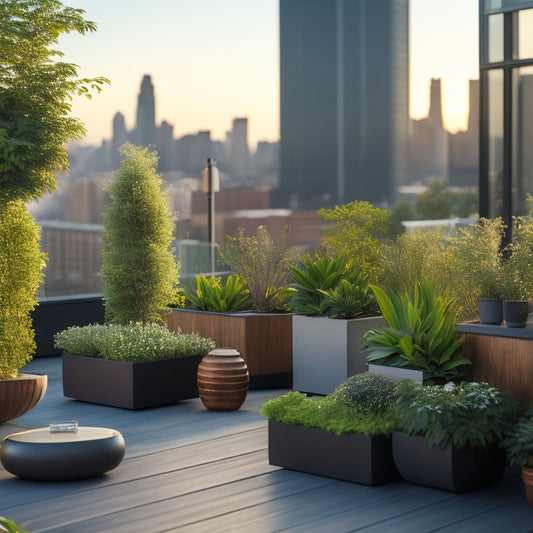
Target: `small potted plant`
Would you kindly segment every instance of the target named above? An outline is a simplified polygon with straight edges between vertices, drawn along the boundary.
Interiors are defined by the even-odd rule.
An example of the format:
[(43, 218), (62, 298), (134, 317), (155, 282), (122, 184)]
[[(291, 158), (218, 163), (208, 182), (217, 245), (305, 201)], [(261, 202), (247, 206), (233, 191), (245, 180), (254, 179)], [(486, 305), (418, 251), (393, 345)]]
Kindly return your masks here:
[(396, 385), (383, 375), (364, 373), (351, 377), (338, 387), (333, 394), (323, 397), (309, 397), (297, 391), (293, 391), (265, 403), (262, 408), (263, 413), (269, 420), (269, 463), (291, 469), (369, 485), (381, 484), (398, 478), (398, 473), (393, 464), (390, 433), (396, 428), (397, 417), (394, 405)]
[(457, 384), (449, 382), (444, 385), (427, 386), (404, 379), (399, 385), (396, 405), (399, 417), (399, 430), (393, 433), (393, 451), (395, 463), (402, 477), (410, 482), (456, 492), (463, 492), (494, 480), (501, 474), (505, 465), (505, 453), (502, 446), (504, 433), (517, 411), (518, 405), (510, 393), (483, 383), (474, 382)]
[(351, 375), (366, 371), (365, 355), (360, 351), (364, 340), (363, 335), (370, 329), (384, 325), (383, 318), (378, 316), (375, 301), (370, 290), (366, 276), (359, 271), (352, 260), (343, 255), (335, 257), (307, 254), (299, 265), (290, 265), (294, 280), (292, 286), (295, 292), (291, 300), (293, 308), (293, 388), (298, 391), (316, 394), (329, 394)]
[(362, 348), (366, 353), (370, 371), (374, 371), (388, 373), (396, 379), (410, 378), (419, 381), (437, 380), (447, 381), (464, 375), (465, 369), (472, 363), (458, 353), (464, 341), (456, 339), (455, 325), (456, 315), (450, 301), (438, 296), (433, 283), (429, 279), (416, 283), (413, 294), (397, 294), (392, 290), (388, 296), (383, 290), (376, 286), (371, 287), (387, 326), (382, 328), (368, 331), (365, 335), (365, 342)]
[[(184, 293), (192, 307), (174, 308), (168, 320), (169, 328), (186, 332), (197, 332), (201, 335), (213, 339), (219, 347), (225, 346), (236, 349), (247, 363), (250, 379), (250, 388), (290, 387), (292, 383), (292, 318), (289, 312), (289, 299), (292, 292), (289, 286), (291, 278), (288, 266), (298, 253), (287, 245), (287, 227), (276, 240), (264, 226), (259, 226), (253, 236), (245, 236), (241, 229), (236, 236), (229, 236), (227, 245), (221, 248), (221, 255), (226, 264), (234, 273), (229, 287), (227, 281), (197, 279), (196, 292), (189, 290)], [(244, 304), (237, 307), (225, 305), (224, 299)]]
[(533, 409), (531, 408), (524, 412), (517, 421), (511, 428), (504, 441), (507, 463), (511, 468), (521, 468), (521, 474), (529, 504), (533, 507)]
[(165, 325), (152, 323), (132, 323), (128, 324), (96, 324), (82, 327), (74, 326), (55, 334), (55, 347), (63, 350), (63, 387), (65, 396), (92, 403), (131, 409), (140, 409), (175, 403), (181, 400), (198, 397), (197, 380), (197, 368), (203, 356), (208, 354), (215, 346), (213, 341), (196, 335), (170, 331)]

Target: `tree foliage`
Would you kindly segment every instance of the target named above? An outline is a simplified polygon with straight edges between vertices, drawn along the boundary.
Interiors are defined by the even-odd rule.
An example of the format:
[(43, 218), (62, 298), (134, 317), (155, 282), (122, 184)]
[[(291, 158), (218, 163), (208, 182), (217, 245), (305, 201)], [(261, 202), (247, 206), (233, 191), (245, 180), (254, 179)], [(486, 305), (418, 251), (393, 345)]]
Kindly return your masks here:
[(0, 379), (16, 378), (17, 371), (29, 361), (35, 349), (34, 333), (32, 327), (31, 312), (37, 304), (37, 291), (43, 276), (42, 272), (46, 255), (40, 252), (39, 243), (40, 236), (39, 229), (21, 200), (0, 203), (0, 369)]
[(69, 140), (82, 138), (86, 130), (80, 121), (69, 116), (72, 97), (82, 94), (90, 97), (92, 90), (99, 91), (103, 83), (109, 82), (104, 78), (78, 78), (78, 65), (57, 60), (64, 54), (53, 48), (61, 34), (76, 32), (82, 34), (95, 31), (97, 25), (83, 18), (84, 11), (64, 6), (57, 0), (1, 0), (0, 5), (0, 200), (20, 198), (27, 201), (57, 189), (54, 173), (58, 168), (68, 169), (68, 158), (64, 146)]
[(171, 243), (173, 239), (174, 221), (168, 202), (168, 194), (157, 171), (157, 154), (145, 148), (126, 143), (120, 150), (125, 157), (115, 178), (107, 187), (111, 201), (106, 207), (104, 215), (103, 254), (102, 274), (104, 290), (106, 321), (125, 325), (131, 321), (145, 323), (163, 320), (175, 295), (174, 291), (178, 281), (178, 267), (171, 249)]

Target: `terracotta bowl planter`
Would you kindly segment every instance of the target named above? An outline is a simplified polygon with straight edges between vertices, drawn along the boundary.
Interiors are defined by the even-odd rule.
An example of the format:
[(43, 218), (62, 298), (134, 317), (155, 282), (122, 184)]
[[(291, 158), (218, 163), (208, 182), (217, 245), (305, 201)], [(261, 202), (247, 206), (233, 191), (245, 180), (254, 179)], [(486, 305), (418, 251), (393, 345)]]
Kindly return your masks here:
[(43, 397), (47, 388), (47, 376), (31, 374), (19, 373), (18, 378), (7, 380), (0, 380), (0, 423), (8, 421), (17, 418), (32, 409)]
[(533, 468), (525, 467), (521, 467), (521, 474), (525, 489), (526, 493), (527, 499), (530, 505), (533, 506)]

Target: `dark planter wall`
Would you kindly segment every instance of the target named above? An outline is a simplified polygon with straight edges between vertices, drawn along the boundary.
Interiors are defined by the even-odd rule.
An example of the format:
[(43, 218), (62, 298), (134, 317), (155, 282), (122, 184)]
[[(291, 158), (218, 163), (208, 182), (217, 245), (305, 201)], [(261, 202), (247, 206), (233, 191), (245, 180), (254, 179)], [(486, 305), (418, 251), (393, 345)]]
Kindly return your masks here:
[(35, 338), (37, 346), (36, 357), (43, 356), (57, 355), (61, 354), (61, 350), (55, 349), (53, 345), (53, 337), (55, 333), (74, 325), (81, 326), (96, 323), (104, 323), (104, 307), (102, 295), (85, 296), (73, 297), (68, 296), (62, 297), (53, 297), (42, 299), (37, 307), (32, 313), (35, 332)]

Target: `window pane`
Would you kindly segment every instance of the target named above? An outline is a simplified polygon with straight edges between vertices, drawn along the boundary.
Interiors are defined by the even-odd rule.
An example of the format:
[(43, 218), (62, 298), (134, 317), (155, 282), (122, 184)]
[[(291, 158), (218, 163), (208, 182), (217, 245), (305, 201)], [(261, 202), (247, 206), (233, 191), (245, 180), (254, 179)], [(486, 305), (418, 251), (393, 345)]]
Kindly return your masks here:
[(488, 16), (488, 61), (491, 63), (503, 61), (504, 57), (504, 17), (502, 13)]
[(518, 12), (518, 59), (524, 59), (533, 58), (533, 9), (527, 9)]
[(512, 183), (513, 215), (526, 215), (529, 211), (526, 198), (528, 193), (533, 194), (533, 141), (533, 67), (522, 67), (513, 71), (513, 140), (513, 174)]
[(489, 188), (489, 218), (503, 216), (503, 134), (504, 130), (503, 109), (503, 69), (492, 70), (487, 73), (488, 79), (488, 124), (488, 166)]

